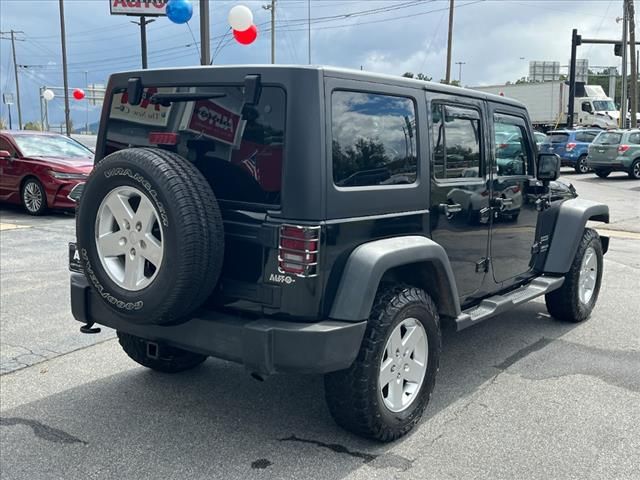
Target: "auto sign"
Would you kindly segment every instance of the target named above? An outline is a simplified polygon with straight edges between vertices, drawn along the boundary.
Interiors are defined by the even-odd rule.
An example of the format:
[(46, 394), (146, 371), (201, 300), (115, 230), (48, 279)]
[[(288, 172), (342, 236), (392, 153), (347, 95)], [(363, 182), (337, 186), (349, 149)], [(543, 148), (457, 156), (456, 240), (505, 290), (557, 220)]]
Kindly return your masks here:
[(110, 0), (110, 10), (112, 15), (129, 15), (152, 16), (161, 16), (166, 15), (165, 9), (168, 0)]

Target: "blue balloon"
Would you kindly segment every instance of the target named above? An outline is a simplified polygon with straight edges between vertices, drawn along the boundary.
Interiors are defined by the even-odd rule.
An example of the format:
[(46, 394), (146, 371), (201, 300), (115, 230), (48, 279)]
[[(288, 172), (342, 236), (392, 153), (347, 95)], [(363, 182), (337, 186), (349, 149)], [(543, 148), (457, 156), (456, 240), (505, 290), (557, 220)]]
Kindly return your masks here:
[(188, 22), (192, 17), (193, 12), (193, 8), (191, 2), (187, 0), (170, 0), (166, 6), (166, 13), (168, 18), (173, 22), (177, 24), (182, 24)]

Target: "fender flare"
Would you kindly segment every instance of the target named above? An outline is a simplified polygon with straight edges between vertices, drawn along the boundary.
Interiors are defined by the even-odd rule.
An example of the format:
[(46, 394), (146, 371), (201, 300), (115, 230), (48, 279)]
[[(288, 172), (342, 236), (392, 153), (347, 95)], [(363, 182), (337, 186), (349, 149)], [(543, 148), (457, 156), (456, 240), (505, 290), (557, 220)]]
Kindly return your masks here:
[(360, 321), (369, 317), (381, 279), (386, 272), (392, 268), (421, 263), (430, 263), (436, 272), (436, 283), (439, 287), (439, 298), (435, 299), (441, 314), (455, 318), (461, 313), (456, 284), (448, 257), (443, 247), (429, 238), (421, 236), (403, 236), (369, 242), (359, 246), (352, 252), (346, 263), (332, 307), (330, 317), (337, 320)]
[(544, 273), (559, 274), (564, 274), (569, 271), (588, 220), (609, 223), (609, 209), (607, 205), (589, 200), (575, 198), (567, 200), (561, 204), (544, 267)]

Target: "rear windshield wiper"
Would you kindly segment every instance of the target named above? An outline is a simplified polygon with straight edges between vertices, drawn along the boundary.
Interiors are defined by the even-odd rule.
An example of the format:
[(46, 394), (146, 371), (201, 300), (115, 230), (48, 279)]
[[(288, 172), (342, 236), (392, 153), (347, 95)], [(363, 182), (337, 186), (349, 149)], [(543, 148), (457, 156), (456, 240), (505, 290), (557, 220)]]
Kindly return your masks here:
[(173, 102), (184, 102), (205, 99), (223, 98), (227, 96), (227, 93), (217, 92), (201, 92), (197, 93), (189, 92), (178, 92), (176, 93), (157, 93), (152, 96), (150, 100), (152, 104), (159, 104), (168, 107)]

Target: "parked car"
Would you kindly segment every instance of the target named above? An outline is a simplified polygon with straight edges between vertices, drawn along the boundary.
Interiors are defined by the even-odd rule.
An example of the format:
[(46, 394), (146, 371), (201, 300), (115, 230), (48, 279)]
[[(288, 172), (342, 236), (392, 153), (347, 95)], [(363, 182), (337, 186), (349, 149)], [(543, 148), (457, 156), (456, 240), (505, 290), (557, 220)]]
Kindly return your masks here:
[(569, 166), (574, 168), (577, 173), (586, 173), (590, 170), (587, 164), (587, 159), (589, 146), (592, 142), (602, 130), (598, 129), (580, 129), (578, 130), (557, 130), (548, 132), (546, 141), (540, 147), (540, 152), (547, 153), (554, 153), (560, 156), (562, 166)]
[[(571, 187), (550, 188), (559, 175), (560, 160), (556, 154), (538, 154), (527, 110), (520, 102), (479, 92), (399, 77), (326, 67), (236, 66), (150, 70), (113, 74), (108, 83), (96, 149), (96, 169), (88, 179), (76, 215), (76, 242), (69, 244), (71, 309), (83, 333), (95, 333), (100, 325), (115, 329), (124, 352), (136, 363), (165, 373), (192, 369), (211, 356), (239, 362), (255, 377), (291, 372), (324, 374), (325, 394), (330, 413), (339, 425), (357, 434), (384, 442), (404, 436), (417, 424), (432, 395), (441, 354), (441, 332), (446, 324), (459, 331), (543, 295), (550, 315), (562, 321), (581, 322), (588, 318), (598, 298), (608, 238), (585, 226), (588, 221), (609, 222), (608, 206), (578, 198)], [(517, 148), (509, 170), (499, 168), (494, 131), (507, 133)]]
[(605, 178), (613, 171), (622, 171), (627, 172), (630, 177), (636, 179), (640, 179), (640, 129), (633, 130), (614, 130), (601, 132), (590, 146), (587, 162), (588, 167), (593, 169), (598, 177)]
[(547, 136), (545, 133), (534, 131), (534, 135), (536, 144), (539, 150), (542, 144), (546, 142)]
[(0, 201), (18, 204), (22, 204), (27, 212), (32, 215), (40, 215), (46, 212), (48, 208), (73, 208), (84, 183), (93, 168), (93, 152), (78, 142), (63, 135), (30, 131), (0, 131)]

